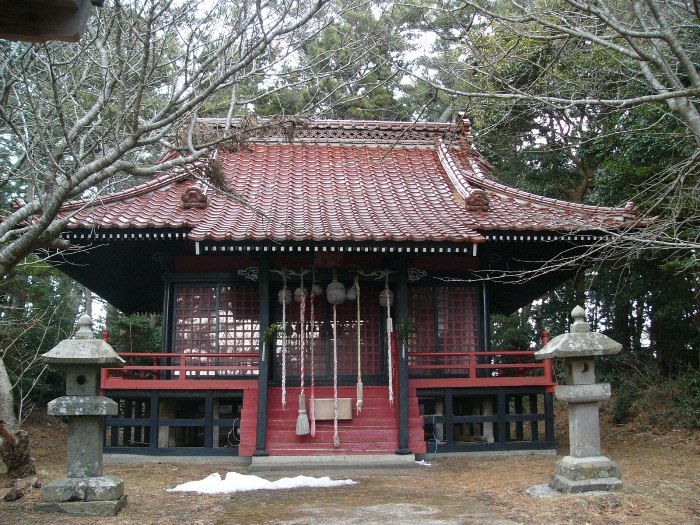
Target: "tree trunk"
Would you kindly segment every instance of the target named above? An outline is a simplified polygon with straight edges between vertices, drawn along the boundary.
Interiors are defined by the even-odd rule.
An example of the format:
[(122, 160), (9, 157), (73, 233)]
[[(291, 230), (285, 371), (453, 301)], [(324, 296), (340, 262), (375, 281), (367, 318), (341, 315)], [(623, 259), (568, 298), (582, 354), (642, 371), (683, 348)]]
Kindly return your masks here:
[[(9, 428), (12, 432), (18, 430), (17, 420), (16, 419), (14, 409), (14, 399), (12, 385), (6, 369), (2, 355), (0, 355), (0, 421), (3, 421)], [(2, 443), (2, 437), (0, 437), (0, 443)]]
[(573, 278), (572, 287), (574, 294), (574, 303), (585, 308), (586, 294), (585, 269), (581, 267), (577, 272)]
[(632, 308), (630, 302), (625, 298), (621, 298), (616, 295), (613, 296), (613, 307), (612, 338), (623, 345), (624, 350), (628, 350), (632, 349), (632, 341), (630, 327), (630, 320), (632, 317)]
[(85, 288), (84, 290), (85, 306), (85, 312), (89, 317), (93, 318), (93, 298), (92, 293), (89, 289)]
[(3, 421), (0, 421), (0, 434), (5, 439), (0, 447), (0, 456), (7, 468), (7, 474), (10, 478), (19, 479), (36, 474), (36, 470), (34, 460), (31, 456), (29, 448), (29, 434), (25, 431), (12, 432)]
[(42, 484), (37, 478), (35, 478), (28, 480), (17, 480), (3, 498), (4, 501), (9, 502), (17, 501), (35, 489), (41, 488)]

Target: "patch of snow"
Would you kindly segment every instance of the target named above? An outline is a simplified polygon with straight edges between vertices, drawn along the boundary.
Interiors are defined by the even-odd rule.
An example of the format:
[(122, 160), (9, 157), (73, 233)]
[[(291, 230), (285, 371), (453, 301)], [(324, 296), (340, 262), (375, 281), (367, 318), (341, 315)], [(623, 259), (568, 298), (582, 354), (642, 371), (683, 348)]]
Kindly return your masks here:
[(415, 463), (420, 466), (425, 466), (429, 467), (433, 465), (432, 464), (425, 460), (419, 460), (421, 461), (416, 461)]
[(223, 480), (219, 473), (212, 474), (201, 480), (187, 482), (166, 490), (168, 492), (195, 492), (203, 494), (229, 493), (259, 490), (276, 490), (306, 487), (317, 488), (323, 488), (357, 484), (352, 479), (341, 480), (331, 480), (328, 476), (317, 478), (306, 476), (287, 477), (274, 481), (270, 481), (254, 475), (246, 475), (234, 472), (228, 472)]
[(549, 498), (558, 497), (563, 494), (552, 488), (547, 484), (539, 484), (525, 489), (526, 493), (532, 496), (540, 498)]
[(540, 498), (554, 498), (575, 496), (579, 497), (594, 496), (615, 496), (615, 492), (598, 490), (599, 491), (590, 491), (571, 493), (564, 493), (552, 488), (547, 483), (530, 487), (524, 490), (526, 493), (532, 496)]

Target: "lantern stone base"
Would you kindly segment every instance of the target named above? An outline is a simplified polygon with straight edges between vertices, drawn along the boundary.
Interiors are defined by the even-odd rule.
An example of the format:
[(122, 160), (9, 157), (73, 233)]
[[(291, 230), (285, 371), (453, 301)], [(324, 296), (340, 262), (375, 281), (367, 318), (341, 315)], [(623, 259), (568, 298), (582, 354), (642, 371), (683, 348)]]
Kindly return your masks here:
[(77, 515), (96, 515), (111, 516), (116, 515), (126, 502), (126, 497), (124, 493), (124, 484), (121, 479), (111, 476), (101, 476), (99, 477), (75, 478), (67, 478), (51, 481), (42, 488), (42, 494), (44, 502), (38, 505), (38, 510), (45, 512), (60, 512)]
[(127, 499), (127, 495), (123, 495), (118, 500), (112, 501), (81, 501), (59, 502), (46, 502), (37, 504), (37, 510), (46, 513), (62, 513), (80, 516), (116, 516), (122, 508), (126, 505)]
[(566, 456), (555, 463), (555, 472), (552, 476), (549, 484), (553, 489), (567, 493), (577, 493), (593, 491), (608, 491), (617, 490), (622, 487), (621, 470), (618, 464), (603, 456), (599, 456), (579, 458), (570, 456)]

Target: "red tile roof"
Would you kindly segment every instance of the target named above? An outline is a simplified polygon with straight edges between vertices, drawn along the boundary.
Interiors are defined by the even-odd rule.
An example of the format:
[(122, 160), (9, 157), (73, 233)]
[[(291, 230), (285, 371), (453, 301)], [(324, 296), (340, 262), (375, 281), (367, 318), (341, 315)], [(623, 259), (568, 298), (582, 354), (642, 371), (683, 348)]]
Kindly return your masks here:
[[(87, 203), (69, 203), (63, 210), (73, 212), (68, 228), (148, 229), (190, 228), (189, 239), (199, 241), (304, 241), (426, 241), (483, 242), (485, 230), (566, 232), (617, 229), (627, 226), (637, 217), (631, 205), (625, 208), (605, 208), (577, 204), (541, 197), (498, 183), (490, 177), (488, 164), (474, 149), (466, 122), (460, 125), (436, 123), (410, 123), (358, 121), (317, 121), (296, 132), (292, 143), (270, 134), (256, 138), (248, 147), (234, 153), (222, 149), (215, 152), (230, 192), (224, 194), (180, 169), (159, 176), (149, 183)], [(214, 119), (205, 123), (216, 126)]]

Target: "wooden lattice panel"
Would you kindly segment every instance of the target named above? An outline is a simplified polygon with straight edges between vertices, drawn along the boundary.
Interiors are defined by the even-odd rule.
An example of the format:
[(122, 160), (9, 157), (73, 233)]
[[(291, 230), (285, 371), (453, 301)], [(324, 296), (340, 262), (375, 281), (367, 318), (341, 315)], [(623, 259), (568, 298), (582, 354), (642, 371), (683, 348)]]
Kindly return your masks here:
[[(204, 376), (224, 375), (243, 376), (257, 369), (259, 342), (259, 299), (257, 287), (253, 285), (223, 286), (202, 286), (177, 286), (175, 292), (175, 321), (173, 353), (193, 355), (185, 358), (187, 365), (198, 364), (209, 369), (195, 375)], [(220, 354), (232, 354), (231, 357)], [(217, 366), (219, 370), (210, 370)]]
[[(378, 301), (380, 287), (362, 284), (360, 301), (362, 378), (378, 378), (384, 374), (385, 335), (381, 328), (385, 326), (384, 315)], [(316, 380), (332, 380), (333, 368), (333, 347), (332, 306), (326, 301), (325, 294), (315, 297), (315, 323), (312, 329), (310, 318), (310, 308), (307, 303), (306, 319), (307, 335), (305, 362), (305, 376), (307, 383), (310, 379), (311, 359), (310, 345), (312, 337), (314, 344), (314, 369)], [(355, 301), (347, 301), (337, 307), (337, 334), (338, 376), (349, 380), (357, 379), (357, 306)], [(300, 311), (300, 303), (292, 302), (287, 308), (287, 343), (286, 370), (288, 379), (300, 379), (300, 350), (301, 346)], [(282, 339), (278, 337), (275, 350), (274, 376), (278, 381), (281, 377), (282, 355)], [(273, 321), (282, 323), (282, 307), (276, 300)]]
[(479, 328), (479, 301), (476, 286), (452, 286), (450, 287), (417, 287), (409, 289), (409, 317), (416, 331), (409, 336), (409, 363), (413, 375), (448, 374), (466, 374), (466, 366), (469, 362), (469, 353), (480, 351)]

